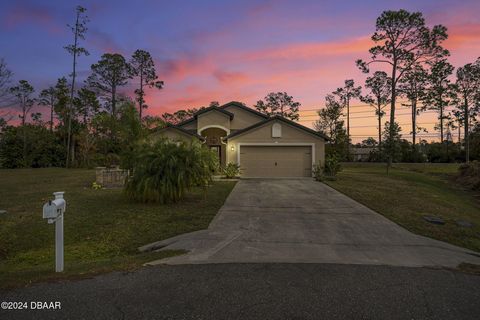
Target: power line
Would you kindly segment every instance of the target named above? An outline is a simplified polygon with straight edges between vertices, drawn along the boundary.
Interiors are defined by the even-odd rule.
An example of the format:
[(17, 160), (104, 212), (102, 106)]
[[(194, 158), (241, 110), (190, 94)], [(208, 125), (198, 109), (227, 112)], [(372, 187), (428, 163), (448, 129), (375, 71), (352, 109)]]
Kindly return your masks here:
[[(374, 125), (376, 126), (369, 125), (366, 125), (362, 126), (350, 126), (350, 128), (358, 128), (373, 127), (378, 128), (378, 126)], [(423, 123), (415, 123), (418, 125), (428, 125), (437, 124), (437, 122), (428, 122)], [(398, 125), (402, 126), (405, 125), (411, 125), (411, 123), (399, 123)]]
[[(376, 115), (371, 115), (369, 116), (360, 116), (350, 117), (350, 119), (359, 119), (376, 118), (377, 120), (378, 116)], [(299, 116), (302, 118), (315, 117), (315, 119), (313, 120), (317, 120), (319, 116), (317, 115), (309, 115), (307, 116)], [(433, 113), (437, 113), (437, 112), (433, 110), (431, 111), (425, 111), (419, 114), (418, 116), (419, 116), (425, 113), (431, 114)], [(411, 113), (397, 113), (396, 116), (400, 116), (411, 115)], [(389, 114), (387, 113), (382, 117), (389, 117)], [(311, 119), (307, 119), (305, 120), (301, 120), (299, 121), (304, 121), (309, 120)], [(341, 116), (346, 117), (346, 115), (343, 115)]]
[[(416, 137), (440, 137), (440, 134), (430, 133), (432, 134), (424, 134), (418, 133), (417, 132)], [(373, 137), (376, 135), (350, 135), (350, 137), (355, 137), (359, 138), (364, 137)], [(399, 134), (403, 137), (409, 137), (413, 136), (413, 134)]]
[[(355, 111), (349, 113), (351, 114), (370, 113), (374, 113), (376, 111), (372, 109), (373, 110), (359, 111)], [(422, 112), (419, 114), (426, 113), (436, 113), (439, 111), (433, 110), (428, 110), (424, 111), (420, 111)], [(409, 108), (397, 108), (396, 111), (400, 111), (407, 110), (411, 111), (411, 109)], [(311, 115), (299, 115), (302, 117), (308, 117), (317, 116), (318, 118), (318, 114), (313, 114)], [(386, 113), (388, 113), (390, 111), (388, 110), (382, 110)], [(343, 115), (346, 116), (346, 115), (347, 114)]]
[[(395, 110), (402, 109), (411, 109), (411, 107), (407, 106), (405, 106), (405, 103), (409, 101), (404, 101), (406, 102), (397, 102)], [(374, 108), (376, 107), (368, 104), (363, 104), (365, 105), (351, 105), (350, 108), (363, 108), (367, 107)], [(317, 111), (317, 112), (324, 109), (325, 108), (316, 108), (312, 109), (300, 109), (299, 112), (312, 111)], [(417, 107), (418, 108), (424, 107), (424, 105), (418, 102)], [(445, 109), (452, 108), (456, 108), (453, 106), (446, 106)], [(389, 109), (391, 105), (385, 105), (384, 108)], [(367, 111), (362, 111), (365, 112)], [(349, 112), (352, 113), (354, 112)]]

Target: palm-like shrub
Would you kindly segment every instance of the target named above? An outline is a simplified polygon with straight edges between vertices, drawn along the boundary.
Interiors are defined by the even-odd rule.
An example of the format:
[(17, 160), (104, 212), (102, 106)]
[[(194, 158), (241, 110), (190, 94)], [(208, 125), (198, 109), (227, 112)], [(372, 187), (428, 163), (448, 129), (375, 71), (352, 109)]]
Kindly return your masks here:
[(189, 143), (176, 143), (165, 140), (161, 140), (153, 144), (144, 144), (138, 147), (135, 158), (133, 168), (133, 174), (127, 181), (125, 185), (125, 194), (132, 200), (143, 202), (154, 202), (163, 203), (176, 202), (182, 198), (188, 190), (194, 187), (206, 187), (212, 180), (212, 175), (218, 165), (218, 161), (216, 155), (210, 150), (199, 143), (195, 142)]
[(240, 173), (240, 165), (239, 165), (235, 163), (229, 162), (223, 169), (222, 171), (226, 179), (236, 178)]

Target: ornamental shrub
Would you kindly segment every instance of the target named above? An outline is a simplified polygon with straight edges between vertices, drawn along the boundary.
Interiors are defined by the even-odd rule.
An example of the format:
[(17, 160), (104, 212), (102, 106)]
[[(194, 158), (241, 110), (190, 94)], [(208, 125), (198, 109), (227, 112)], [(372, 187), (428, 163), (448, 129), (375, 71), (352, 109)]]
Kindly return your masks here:
[(133, 173), (127, 180), (124, 190), (127, 197), (135, 201), (144, 202), (169, 203), (179, 201), (185, 194), (188, 191), (195, 187), (200, 187), (205, 188), (211, 183), (213, 174), (218, 166), (218, 160), (214, 152), (197, 142), (185, 143), (177, 143), (166, 140), (161, 140), (155, 143), (146, 143), (139, 146), (136, 150), (133, 162)]
[(240, 165), (239, 165), (235, 163), (229, 162), (223, 169), (222, 171), (225, 177), (225, 178), (229, 179), (237, 177), (240, 173)]
[(340, 158), (334, 153), (327, 155), (325, 159), (324, 174), (327, 176), (331, 177), (335, 177), (341, 170)]

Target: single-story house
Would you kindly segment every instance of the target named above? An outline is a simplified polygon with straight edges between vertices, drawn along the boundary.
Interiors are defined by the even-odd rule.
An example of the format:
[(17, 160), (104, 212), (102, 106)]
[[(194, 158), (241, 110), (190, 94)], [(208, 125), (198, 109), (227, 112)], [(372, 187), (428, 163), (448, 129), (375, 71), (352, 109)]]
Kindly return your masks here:
[(369, 161), (372, 152), (373, 152), (378, 149), (377, 148), (371, 147), (351, 147), (350, 150), (350, 155), (352, 156), (352, 160), (356, 162), (365, 162)]
[(230, 162), (240, 164), (242, 177), (311, 177), (313, 164), (324, 164), (325, 152), (325, 143), (328, 138), (322, 134), (281, 116), (270, 117), (244, 105), (238, 102), (230, 102), (219, 107), (214, 106), (200, 110), (189, 119), (175, 125), (170, 124), (152, 133), (152, 138), (163, 137), (176, 141), (187, 141), (193, 139), (198, 139), (217, 153), (222, 167)]

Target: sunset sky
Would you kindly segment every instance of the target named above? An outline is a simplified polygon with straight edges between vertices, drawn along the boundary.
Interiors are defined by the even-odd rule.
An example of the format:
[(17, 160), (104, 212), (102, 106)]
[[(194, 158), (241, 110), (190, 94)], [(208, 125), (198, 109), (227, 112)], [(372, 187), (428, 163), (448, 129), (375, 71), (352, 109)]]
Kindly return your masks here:
[[(70, 43), (72, 37), (66, 24), (73, 22), (75, 5), (79, 4), (87, 8), (90, 20), (86, 40), (81, 44), (92, 53), (87, 57), (81, 57), (78, 64), (81, 81), (89, 74), (89, 68), (104, 52), (116, 52), (128, 57), (138, 48), (148, 50), (154, 58), (160, 79), (166, 82), (165, 90), (151, 91), (147, 95), (148, 114), (159, 114), (183, 108), (207, 105), (211, 101), (227, 102), (231, 100), (241, 101), (251, 106), (270, 91), (286, 91), (302, 104), (301, 123), (309, 127), (316, 118), (314, 109), (323, 108), (325, 95), (340, 86), (345, 79), (352, 78), (362, 85), (366, 76), (357, 69), (353, 61), (358, 58), (367, 58), (376, 19), (382, 11), (401, 9), (423, 12), (428, 25), (443, 24), (448, 28), (449, 38), (444, 46), (451, 51), (450, 61), (457, 67), (480, 57), (480, 1), (262, 1), (140, 1), (39, 1), (3, 0), (0, 4), (0, 29), (1, 49), (0, 54), (14, 73), (14, 80), (27, 79), (40, 91), (71, 71), (71, 58), (62, 47)], [(374, 113), (366, 106), (359, 106), (351, 109), (359, 114), (351, 122), (355, 142), (376, 133)], [(399, 121), (405, 132), (409, 131), (407, 109), (400, 109)], [(420, 121), (432, 131), (435, 114), (430, 113), (420, 116)], [(125, 91), (132, 92), (134, 87), (125, 87)], [(435, 135), (424, 135), (430, 141)]]

